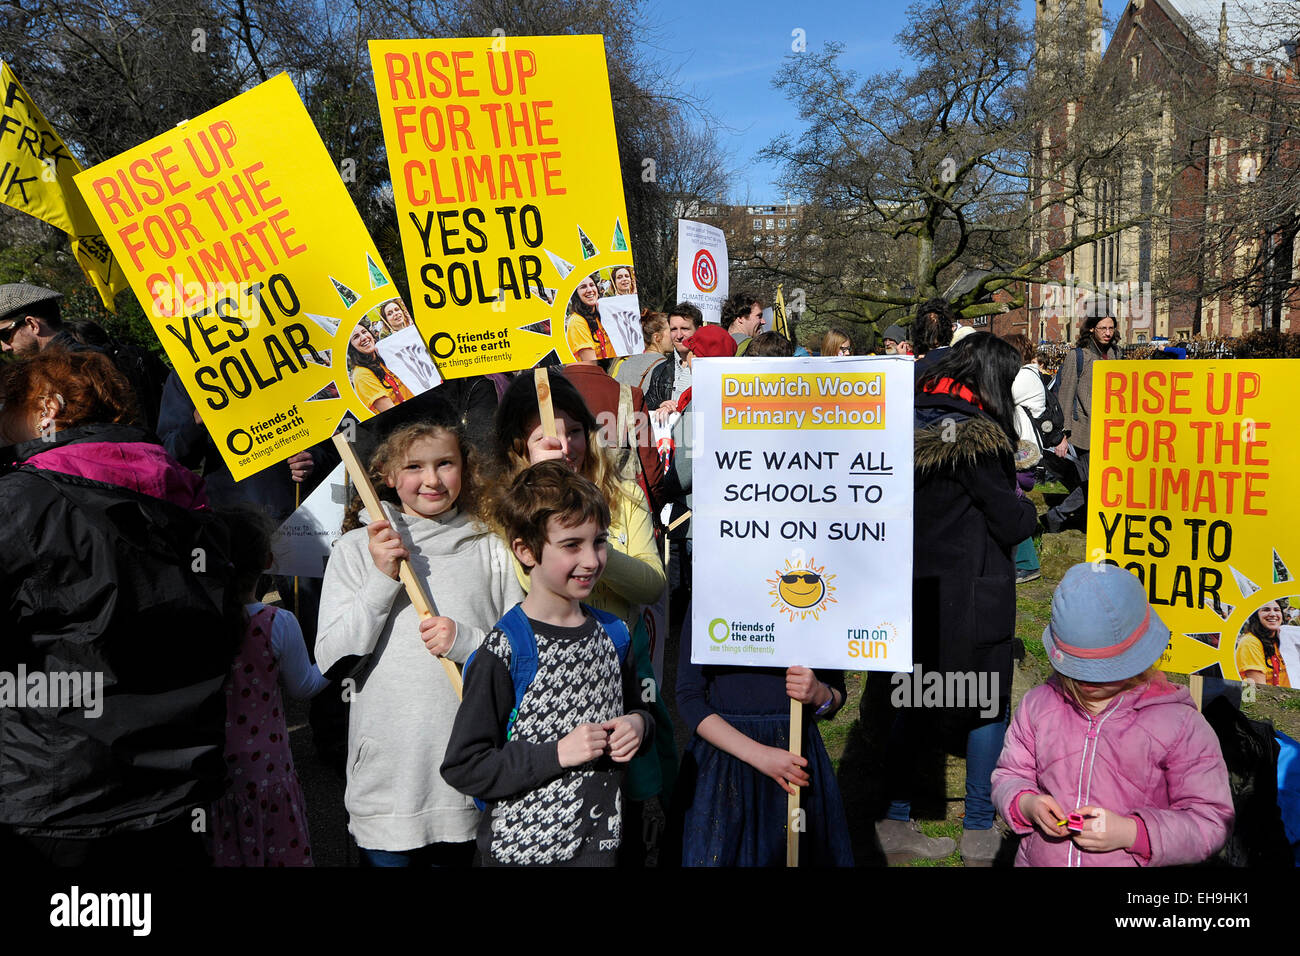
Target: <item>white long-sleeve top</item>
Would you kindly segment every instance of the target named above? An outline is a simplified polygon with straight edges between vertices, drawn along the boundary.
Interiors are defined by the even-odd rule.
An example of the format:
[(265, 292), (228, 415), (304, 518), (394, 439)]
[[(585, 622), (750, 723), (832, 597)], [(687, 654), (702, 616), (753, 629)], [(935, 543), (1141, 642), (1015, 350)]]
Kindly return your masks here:
[(1043, 415), (1046, 410), (1046, 400), (1043, 383), (1037, 363), (1030, 363), (1022, 366), (1012, 384), (1012, 397), (1015, 404), (1015, 419), (1017, 436), (1020, 440), (1032, 442), (1041, 448), (1038, 432), (1029, 415), (1037, 417)]
[[(270, 637), (272, 652), (279, 665), (279, 678), (284, 691), (289, 697), (300, 700), (312, 698), (330, 685), (309, 657), (299, 622), (293, 614), (281, 609), (273, 617)], [(245, 610), (250, 620), (266, 607), (264, 603), (254, 602), (245, 605)]]
[[(342, 689), (350, 698), (346, 802), (350, 829), (361, 848), (395, 851), (411, 850), (436, 842), (466, 842), (474, 838), (479, 815), (470, 798), (461, 795), (443, 781), (440, 768), (459, 702), (440, 661), (428, 652), (419, 634), (419, 618), (401, 583), (379, 572), (369, 553), (365, 527), (346, 533), (335, 545), (325, 572), (320, 609), (316, 659), (324, 670), (349, 654), (364, 658), (355, 675)], [(523, 598), (506, 545), (475, 520), (458, 513), (435, 519), (398, 514), (393, 521), (407, 543), (415, 573), (426, 582), (436, 614), (456, 621), (456, 636), (447, 658), (462, 664), (506, 611)]]

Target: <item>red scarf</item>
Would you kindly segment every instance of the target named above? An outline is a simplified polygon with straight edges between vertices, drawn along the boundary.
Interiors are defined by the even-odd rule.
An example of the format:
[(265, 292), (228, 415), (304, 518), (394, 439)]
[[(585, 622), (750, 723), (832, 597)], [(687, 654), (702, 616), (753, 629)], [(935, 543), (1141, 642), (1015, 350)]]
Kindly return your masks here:
[(394, 373), (383, 365), (384, 373), (381, 379), (381, 383), (390, 393), (395, 404), (402, 403), (401, 390), (401, 385)]
[(983, 410), (984, 406), (977, 396), (971, 390), (952, 379), (945, 377), (927, 385), (924, 390), (926, 393), (941, 394), (947, 394), (965, 401)]

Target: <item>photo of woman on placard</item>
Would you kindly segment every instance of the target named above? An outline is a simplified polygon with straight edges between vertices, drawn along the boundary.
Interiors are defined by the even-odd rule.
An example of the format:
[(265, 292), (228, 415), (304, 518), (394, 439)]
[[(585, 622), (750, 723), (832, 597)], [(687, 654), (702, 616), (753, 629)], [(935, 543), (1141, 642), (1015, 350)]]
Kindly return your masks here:
[(626, 265), (615, 267), (611, 274), (615, 295), (629, 295), (636, 294), (636, 286), (635, 277), (631, 267)]
[(614, 357), (615, 353), (608, 336), (601, 324), (598, 303), (600, 296), (598, 284), (599, 274), (593, 273), (582, 280), (570, 299), (565, 328), (567, 342), (576, 361), (589, 361)]
[(1288, 643), (1293, 646), (1300, 629), (1288, 623), (1291, 619), (1291, 611), (1286, 598), (1265, 603), (1249, 617), (1238, 638), (1235, 654), (1236, 665), (1242, 680), (1250, 680), (1256, 683), (1288, 688), (1293, 686), (1290, 682), (1282, 645)]
[(413, 397), (412, 393), (392, 371), (388, 369), (378, 353), (375, 337), (364, 323), (359, 323), (351, 334), (347, 351), (347, 363), (352, 384), (359, 398), (373, 413), (378, 414)]
[(380, 315), (389, 332), (396, 332), (411, 325), (413, 321), (402, 300), (396, 298), (386, 301), (380, 308)]

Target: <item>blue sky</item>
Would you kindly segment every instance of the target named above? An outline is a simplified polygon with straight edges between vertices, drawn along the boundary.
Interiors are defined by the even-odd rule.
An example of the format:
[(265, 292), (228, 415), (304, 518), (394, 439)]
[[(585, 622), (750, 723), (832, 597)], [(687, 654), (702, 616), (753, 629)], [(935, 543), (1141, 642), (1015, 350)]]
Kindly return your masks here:
[[(866, 75), (903, 66), (893, 40), (904, 24), (907, 0), (808, 0), (802, 4), (781, 0), (649, 0), (646, 10), (654, 31), (645, 41), (646, 50), (662, 64), (676, 68), (679, 85), (705, 98), (722, 127), (717, 131), (735, 173), (732, 198), (741, 202), (782, 202), (785, 197), (776, 184), (777, 170), (758, 161), (756, 153), (782, 131), (797, 131), (801, 124), (796, 109), (769, 85), (784, 56), (790, 53), (794, 29), (804, 29), (808, 50), (818, 49), (830, 39), (845, 44), (843, 64)], [(1105, 0), (1108, 17), (1123, 11), (1124, 0)], [(1019, 0), (1025, 18), (1033, 17), (1033, 0)]]

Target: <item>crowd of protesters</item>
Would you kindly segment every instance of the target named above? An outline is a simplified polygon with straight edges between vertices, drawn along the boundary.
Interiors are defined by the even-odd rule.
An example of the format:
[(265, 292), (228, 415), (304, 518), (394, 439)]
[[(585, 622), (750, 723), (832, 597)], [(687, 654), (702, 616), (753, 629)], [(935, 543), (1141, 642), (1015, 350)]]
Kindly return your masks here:
[[(0, 707), (0, 842), (10, 859), (37, 865), (311, 865), (306, 794), (294, 770), (283, 698), (332, 700), (350, 831), (363, 865), (644, 864), (648, 816), (668, 821), (657, 850), (660, 865), (779, 865), (785, 860), (785, 794), (803, 787), (809, 822), (800, 856), (806, 865), (853, 865), (843, 802), (816, 726), (846, 703), (843, 672), (692, 665), (689, 652), (691, 586), (708, 587), (708, 570), (691, 568), (692, 365), (696, 358), (790, 356), (805, 351), (777, 331), (765, 331), (761, 300), (736, 293), (713, 326), (688, 302), (643, 317), (644, 354), (610, 361), (598, 333), (551, 377), (555, 432), (542, 419), (532, 373), (459, 380), (400, 400), (357, 441), (389, 512), (371, 515), (354, 499), (322, 582), (305, 590), (301, 618), (261, 599), (270, 589), (270, 532), (335, 461), (322, 445), (236, 484), (180, 384), (132, 350), (59, 318), (58, 294), (31, 285), (0, 286), (0, 343), (16, 354), (1, 376), (0, 598), (7, 631), (0, 672), (79, 671), (103, 676), (103, 696), (88, 707)], [(967, 865), (988, 866), (1009, 842), (994, 818), (1022, 837), (1017, 862), (1028, 865), (1160, 865), (1204, 861), (1229, 839), (1234, 807), (1219, 743), (1186, 694), (1152, 668), (1169, 637), (1133, 576), (1113, 568), (1065, 575), (1044, 638), (1056, 675), (1010, 714), (1017, 583), (1038, 576), (1034, 537), (1066, 525), (1086, 498), (1088, 411), (1094, 363), (1116, 358), (1117, 318), (1093, 315), (1050, 389), (1026, 341), (966, 329), (947, 303), (935, 300), (881, 335), (885, 354), (916, 357), (913, 616), (916, 662), (927, 670), (995, 673), (1000, 692), (992, 713), (951, 712), (966, 735), (966, 812), (961, 842), (923, 835), (911, 816), (919, 785), (910, 760), (936, 732), (933, 712), (901, 708), (888, 728), (884, 811), (874, 831), (889, 860), (945, 858), (958, 848)], [(668, 600), (670, 658), (680, 655), (675, 686), (658, 689), (643, 610)], [(1026, 494), (1047, 468), (1070, 483), (1068, 497), (1041, 518)], [(1262, 675), (1281, 614), (1267, 608), (1245, 660)], [(399, 580), (402, 561), (428, 584), (435, 614), (422, 620)], [(579, 338), (602, 291), (589, 279), (570, 305)], [(854, 354), (853, 336), (833, 327), (812, 350), (828, 357)], [(805, 705), (802, 757), (789, 750), (789, 701)], [(439, 657), (465, 667), (460, 701)], [(625, 294), (635, 277), (627, 269), (605, 293)], [(679, 759), (673, 719), (691, 738)], [(1086, 758), (1087, 785), (1068, 774)], [(1065, 414), (1052, 433), (1051, 397)]]

